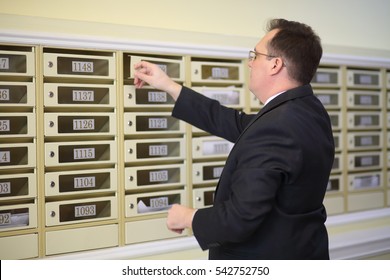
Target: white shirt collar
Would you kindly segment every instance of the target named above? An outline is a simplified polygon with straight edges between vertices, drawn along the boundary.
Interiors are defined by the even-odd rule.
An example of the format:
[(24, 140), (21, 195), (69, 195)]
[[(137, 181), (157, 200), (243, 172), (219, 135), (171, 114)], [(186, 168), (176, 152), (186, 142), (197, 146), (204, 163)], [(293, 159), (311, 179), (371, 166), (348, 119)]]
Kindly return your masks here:
[(266, 105), (272, 100), (278, 96), (285, 92), (286, 91), (282, 91), (282, 92), (276, 94), (267, 99), (265, 103), (264, 102), (264, 107)]

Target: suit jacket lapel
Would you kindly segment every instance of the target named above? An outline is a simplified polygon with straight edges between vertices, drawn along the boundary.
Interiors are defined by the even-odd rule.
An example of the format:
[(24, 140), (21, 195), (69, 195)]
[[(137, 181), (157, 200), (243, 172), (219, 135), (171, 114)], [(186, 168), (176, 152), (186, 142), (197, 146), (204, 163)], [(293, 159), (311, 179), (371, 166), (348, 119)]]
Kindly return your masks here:
[(287, 101), (312, 94), (312, 90), (310, 85), (305, 85), (287, 91), (282, 94), (281, 94), (274, 99), (272, 100), (258, 112), (254, 119), (248, 124), (240, 135), (236, 142), (237, 143), (241, 137), (253, 123), (263, 115), (278, 106)]

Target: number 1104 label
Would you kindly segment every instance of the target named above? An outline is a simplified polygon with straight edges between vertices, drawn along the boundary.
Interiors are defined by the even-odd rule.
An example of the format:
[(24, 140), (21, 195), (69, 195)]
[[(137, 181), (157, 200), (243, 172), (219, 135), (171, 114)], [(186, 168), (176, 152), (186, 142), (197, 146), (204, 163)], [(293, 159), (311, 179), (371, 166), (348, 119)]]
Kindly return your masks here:
[(8, 151), (0, 151), (0, 163), (10, 163), (10, 152)]

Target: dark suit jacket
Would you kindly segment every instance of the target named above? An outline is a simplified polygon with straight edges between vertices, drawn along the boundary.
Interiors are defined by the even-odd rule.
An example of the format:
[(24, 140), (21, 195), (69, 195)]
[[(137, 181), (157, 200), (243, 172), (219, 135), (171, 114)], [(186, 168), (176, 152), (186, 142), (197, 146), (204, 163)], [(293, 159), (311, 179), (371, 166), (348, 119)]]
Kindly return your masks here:
[(278, 96), (265, 106), (255, 115), (250, 115), (222, 106), (217, 102), (184, 87), (171, 114), (206, 131), (235, 143), (226, 162), (217, 187), (213, 207), (197, 210), (193, 220), (193, 232), (202, 249), (209, 249), (209, 259), (329, 259), (327, 231), (325, 227), (326, 213), (323, 202), (334, 158), (334, 143), (329, 116), (320, 102), (314, 95), (310, 85), (305, 85), (285, 92)]

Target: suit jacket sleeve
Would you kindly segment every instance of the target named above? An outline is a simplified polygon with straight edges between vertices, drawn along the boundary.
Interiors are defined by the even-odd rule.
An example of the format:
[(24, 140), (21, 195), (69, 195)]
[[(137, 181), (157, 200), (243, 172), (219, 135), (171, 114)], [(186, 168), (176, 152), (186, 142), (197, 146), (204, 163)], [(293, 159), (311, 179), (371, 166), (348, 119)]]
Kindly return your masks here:
[(242, 112), (223, 106), (217, 101), (206, 97), (186, 87), (183, 87), (178, 99), (173, 110), (172, 115), (203, 130), (208, 132), (213, 135), (218, 136), (234, 143), (248, 123), (253, 119), (254, 115), (248, 115)]

